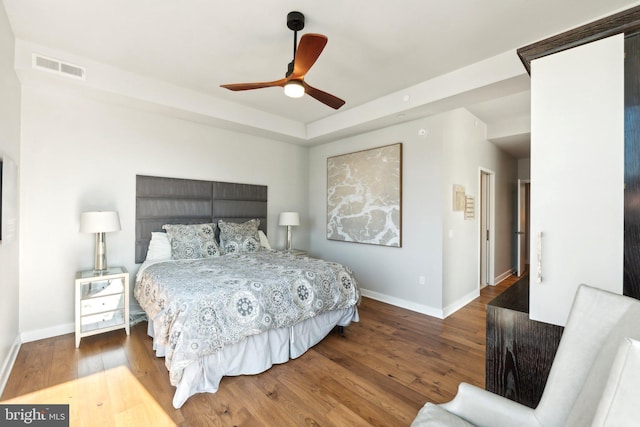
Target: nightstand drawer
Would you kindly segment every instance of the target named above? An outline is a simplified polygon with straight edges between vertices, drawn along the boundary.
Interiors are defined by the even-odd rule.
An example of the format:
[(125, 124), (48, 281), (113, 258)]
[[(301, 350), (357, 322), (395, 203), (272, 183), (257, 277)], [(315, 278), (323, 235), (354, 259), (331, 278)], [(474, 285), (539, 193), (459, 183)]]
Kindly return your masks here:
[(120, 278), (115, 278), (115, 279), (95, 281), (81, 284), (81, 298), (83, 299), (99, 297), (106, 295), (119, 294), (123, 293), (124, 289), (124, 279)]
[(84, 316), (107, 311), (111, 311), (124, 308), (124, 295), (121, 293), (114, 295), (85, 299), (81, 301), (81, 315)]
[(81, 333), (102, 329), (109, 328), (120, 325), (125, 325), (124, 310), (118, 310), (116, 311), (108, 312), (87, 316), (83, 316), (81, 320)]

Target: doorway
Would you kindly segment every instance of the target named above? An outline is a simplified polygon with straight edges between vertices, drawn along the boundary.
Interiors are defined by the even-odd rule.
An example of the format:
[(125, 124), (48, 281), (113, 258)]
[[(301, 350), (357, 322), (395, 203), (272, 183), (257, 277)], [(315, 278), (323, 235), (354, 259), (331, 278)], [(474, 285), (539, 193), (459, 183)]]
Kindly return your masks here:
[(479, 287), (482, 288), (488, 285), (494, 285), (493, 274), (493, 202), (494, 185), (493, 172), (488, 170), (480, 169), (480, 195), (479, 208), (480, 230), (479, 234), (480, 238), (479, 281)]
[(518, 179), (517, 184), (517, 188), (516, 229), (516, 240), (515, 244), (516, 252), (516, 273), (519, 278), (528, 272), (529, 260), (529, 238), (530, 240), (529, 225), (530, 187), (530, 181)]

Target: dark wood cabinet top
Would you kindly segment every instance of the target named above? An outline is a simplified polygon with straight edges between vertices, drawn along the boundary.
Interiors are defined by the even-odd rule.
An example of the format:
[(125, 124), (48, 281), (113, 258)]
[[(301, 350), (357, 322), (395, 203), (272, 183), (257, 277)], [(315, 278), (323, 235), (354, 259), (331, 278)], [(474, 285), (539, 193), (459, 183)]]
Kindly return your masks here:
[(512, 310), (525, 313), (529, 313), (529, 276), (525, 275), (506, 290), (487, 304), (487, 307), (491, 306), (494, 307)]

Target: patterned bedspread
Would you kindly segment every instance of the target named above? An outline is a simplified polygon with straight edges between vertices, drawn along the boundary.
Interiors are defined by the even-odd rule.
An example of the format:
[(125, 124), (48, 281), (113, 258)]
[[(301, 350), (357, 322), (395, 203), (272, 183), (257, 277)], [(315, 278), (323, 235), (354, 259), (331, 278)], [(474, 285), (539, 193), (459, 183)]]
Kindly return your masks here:
[(206, 259), (169, 261), (143, 266), (137, 276), (134, 295), (153, 323), (156, 342), (166, 347), (165, 363), (169, 371), (171, 383), (176, 386), (181, 379), (184, 368), (201, 357), (216, 352), (225, 345), (236, 343), (248, 336), (272, 329), (290, 326), (323, 312), (354, 306), (360, 297), (355, 278), (351, 270), (340, 264), (307, 257), (298, 257), (278, 251), (260, 251), (255, 253), (231, 254)]

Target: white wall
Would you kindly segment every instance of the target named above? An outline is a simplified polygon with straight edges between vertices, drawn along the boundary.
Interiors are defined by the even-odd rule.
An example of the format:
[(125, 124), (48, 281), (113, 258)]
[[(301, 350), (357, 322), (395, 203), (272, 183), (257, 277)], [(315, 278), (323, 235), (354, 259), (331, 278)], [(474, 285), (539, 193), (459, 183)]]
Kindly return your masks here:
[[(268, 185), (268, 235), (274, 247), (284, 247), (285, 230), (277, 225), (277, 216), (284, 210), (300, 211), (302, 217), (307, 217), (308, 161), (307, 148), (218, 129), (209, 126), (123, 106), (104, 103), (59, 88), (23, 86), (21, 179), (20, 326), (23, 342), (73, 331), (74, 309), (73, 281), (77, 270), (93, 268), (94, 236), (78, 233), (80, 212), (93, 209), (114, 209), (120, 213), (122, 231), (107, 234), (108, 260), (109, 265), (125, 265), (133, 274), (137, 267), (134, 262), (135, 205), (135, 175), (140, 174)], [(295, 242), (298, 248), (308, 248), (307, 229), (304, 224), (296, 229)]]
[[(314, 147), (310, 150), (309, 193), (310, 252), (314, 255), (327, 259), (340, 261), (353, 269), (361, 287), (365, 289), (367, 295), (432, 315), (439, 315), (442, 297), (442, 214), (440, 209), (442, 197), (442, 147), (444, 135), (444, 121), (437, 116), (403, 124)], [(397, 248), (326, 240), (327, 157), (391, 144), (403, 142), (402, 235), (402, 248)], [(429, 133), (424, 137), (419, 135), (419, 129), (426, 129)], [(419, 276), (425, 276), (426, 285), (419, 285)]]
[[(515, 161), (486, 141), (486, 127), (464, 109), (450, 112), (394, 126), (315, 147), (310, 150), (309, 214), (308, 221), (311, 233), (310, 248), (312, 254), (324, 258), (339, 261), (353, 268), (365, 295), (420, 312), (442, 317), (461, 306), (478, 293), (477, 220), (463, 221), (462, 212), (452, 212), (452, 184), (464, 184), (471, 193), (477, 193), (479, 164), (500, 170), (499, 180), (507, 176), (515, 188)], [(326, 163), (327, 157), (395, 143), (403, 142), (402, 237), (402, 248), (395, 248), (326, 240)], [(445, 241), (444, 231), (455, 225), (459, 232), (454, 236), (455, 246)], [(509, 256), (511, 249), (508, 242), (504, 248), (501, 243), (497, 250), (502, 264), (502, 250)], [(426, 130), (426, 136), (419, 135), (420, 128)], [(425, 284), (420, 284), (420, 276), (425, 276)], [(453, 270), (461, 271), (462, 277), (455, 274)], [(510, 267), (508, 262), (506, 267), (500, 265), (497, 270)], [(510, 171), (502, 174), (503, 167)]]
[[(7, 210), (16, 212), (15, 199), (11, 200), (7, 197), (8, 185), (17, 190), (18, 183), (14, 180), (7, 180), (11, 167), (10, 163), (17, 167), (20, 156), (19, 150), (20, 132), (20, 86), (13, 68), (14, 50), (13, 46), (14, 40), (4, 8), (0, 6), (0, 156), (4, 161), (5, 177), (3, 197), (4, 225), (7, 226)], [(19, 271), (18, 266), (19, 252), (18, 235), (5, 228), (3, 232), (5, 238), (0, 244), (0, 395), (4, 387), (19, 346), (19, 313), (18, 309), (19, 287)]]
[(529, 158), (525, 158), (527, 159), (518, 159), (518, 179), (525, 180), (530, 180), (531, 159)]
[[(619, 35), (532, 61), (531, 223), (531, 238), (532, 271), (530, 287), (530, 314), (532, 319), (564, 326), (577, 286), (582, 283), (621, 293), (623, 284), (624, 152), (624, 36)], [(542, 232), (542, 283), (536, 283), (536, 232)]]
[[(479, 226), (480, 218), (480, 169), (491, 173), (493, 185), (490, 198), (492, 206), (493, 216), (489, 221), (490, 238), (492, 242), (494, 263), (492, 273), (495, 283), (512, 272), (513, 264), (511, 249), (513, 242), (514, 200), (516, 187), (517, 161), (488, 141), (486, 137), (486, 125), (466, 110), (460, 109), (448, 114), (449, 125), (444, 147), (444, 172), (443, 193), (445, 197), (443, 207), (444, 229), (443, 247), (444, 259), (444, 272), (443, 306), (448, 313), (459, 308), (460, 301), (467, 301), (479, 295), (478, 285), (480, 274), (479, 268), (480, 246)], [(465, 220), (462, 212), (452, 212), (452, 184), (463, 185), (466, 195), (474, 197), (476, 207), (474, 218)]]

